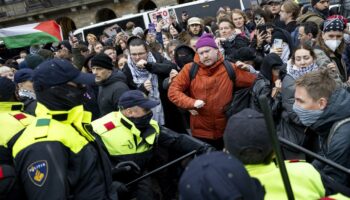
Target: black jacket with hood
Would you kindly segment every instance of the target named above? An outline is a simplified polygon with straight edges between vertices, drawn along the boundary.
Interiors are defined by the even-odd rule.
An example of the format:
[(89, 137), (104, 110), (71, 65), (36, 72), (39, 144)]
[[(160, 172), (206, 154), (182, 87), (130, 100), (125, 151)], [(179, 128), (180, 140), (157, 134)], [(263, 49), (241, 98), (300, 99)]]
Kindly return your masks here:
[(120, 96), (126, 91), (130, 90), (129, 89), (128, 85), (126, 83), (126, 78), (124, 74), (120, 71), (118, 70), (114, 70), (108, 79), (104, 81), (99, 84), (98, 103), (99, 108), (101, 116), (103, 116), (113, 111), (114, 111), (118, 110), (118, 104)]
[[(350, 123), (346, 123), (341, 126), (331, 135), (330, 134), (331, 129), (334, 124), (339, 121), (350, 117), (350, 94), (344, 89), (337, 89), (331, 96), (328, 101), (328, 104), (323, 113), (315, 123), (310, 127), (318, 134), (321, 148), (320, 153), (324, 157), (333, 161), (349, 169), (350, 167)], [(332, 178), (334, 180), (339, 183), (349, 187), (350, 185), (350, 177), (346, 174), (323, 163), (317, 160), (312, 163), (321, 173)]]
[(274, 83), (272, 75), (272, 70), (274, 67), (278, 67), (282, 70), (283, 63), (281, 59), (277, 54), (273, 53), (272, 53), (264, 57), (260, 70), (260, 72), (253, 86), (252, 90), (251, 107), (259, 112), (262, 112), (260, 106), (259, 101), (259, 97), (262, 96), (266, 96), (268, 100), (268, 102), (272, 109), (274, 115), (277, 115), (280, 105), (280, 101), (281, 97), (279, 92), (278, 94), (275, 98), (271, 97), (272, 90), (274, 86)]

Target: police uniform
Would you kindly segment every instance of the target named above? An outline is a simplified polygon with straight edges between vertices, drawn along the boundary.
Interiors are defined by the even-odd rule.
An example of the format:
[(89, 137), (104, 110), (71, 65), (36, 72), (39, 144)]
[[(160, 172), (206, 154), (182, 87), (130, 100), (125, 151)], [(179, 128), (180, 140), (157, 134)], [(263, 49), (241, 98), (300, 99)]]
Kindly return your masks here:
[(50, 111), (43, 105), (38, 103), (36, 111), (37, 117), (17, 138), (12, 147), (12, 155), (15, 161), (15, 166), (29, 199), (65, 199), (69, 198), (80, 199), (117, 199), (115, 192), (111, 191), (110, 163), (96, 147), (97, 145), (94, 140), (94, 136), (85, 129), (84, 124), (88, 124), (91, 119), (91, 113), (83, 111), (83, 105), (75, 107), (68, 111)]
[(0, 102), (0, 158), (0, 164), (4, 164), (13, 165), (11, 153), (11, 149), (8, 149), (8, 144), (15, 135), (21, 131), (27, 126), (31, 123), (34, 118), (33, 116), (20, 112), (23, 108), (23, 104), (18, 102)]
[(152, 119), (149, 128), (146, 133), (141, 133), (141, 131), (135, 127), (135, 125), (120, 112), (111, 112), (103, 117), (92, 122), (93, 130), (99, 135), (107, 150), (110, 156), (113, 165), (116, 165), (118, 162), (131, 160), (135, 161), (142, 168), (144, 168), (151, 156), (151, 151), (156, 139), (160, 132), (160, 129), (157, 122)]
[(33, 121), (34, 117), (30, 115), (21, 112), (23, 109), (23, 104), (18, 102), (0, 102), (0, 199), (24, 199), (24, 193), (16, 177), (15, 169), (14, 169), (12, 156), (11, 153), (11, 148), (9, 148), (13, 138), (27, 126)]
[(42, 63), (35, 68), (33, 75), (33, 83), (38, 103), (35, 111), (36, 117), (27, 127), (24, 131), (18, 133), (8, 146), (12, 151), (16, 172), (28, 198), (33, 200), (50, 199), (117, 199), (117, 195), (115, 190), (112, 186), (111, 173), (111, 166), (108, 158), (95, 136), (87, 130), (87, 126), (91, 121), (91, 113), (83, 111), (83, 103), (84, 91), (80, 86), (83, 84), (91, 84), (94, 80), (93, 76), (81, 72), (77, 69), (68, 61), (64, 59), (51, 59)]
[[(295, 198), (296, 199), (319, 199), (325, 196), (325, 189), (321, 179), (321, 177), (317, 170), (310, 164), (303, 161), (295, 160), (285, 161), (285, 163), (289, 178)], [(285, 190), (284, 183), (283, 183), (279, 168), (272, 162), (269, 164), (247, 165), (245, 166), (250, 176), (257, 178), (262, 184), (265, 188), (266, 192), (265, 199), (280, 199), (278, 200), (288, 199)]]
[[(196, 149), (199, 154), (211, 149), (211, 146), (187, 135), (183, 134), (179, 134), (164, 127), (158, 125), (156, 121), (150, 118), (149, 119), (146, 116), (150, 117), (152, 115), (146, 114), (141, 118), (146, 117), (148, 120), (143, 121), (142, 126), (136, 124), (125, 116), (124, 116), (122, 112), (111, 112), (103, 117), (92, 122), (91, 124), (94, 130), (100, 137), (103, 143), (111, 161), (114, 166), (123, 161), (132, 161), (137, 164), (140, 169), (141, 173), (146, 171), (150, 162), (151, 158), (158, 155), (155, 147), (162, 147), (168, 150), (173, 150), (180, 154), (185, 154)], [(130, 108), (136, 106), (149, 110), (159, 104), (159, 102), (149, 100), (141, 91), (135, 90), (125, 92), (120, 98), (119, 105), (124, 109)], [(138, 199), (152, 199), (151, 184), (145, 179), (143, 183), (137, 183), (136, 195)], [(119, 178), (118, 176), (116, 180), (126, 183), (136, 178), (124, 174), (125, 177)]]

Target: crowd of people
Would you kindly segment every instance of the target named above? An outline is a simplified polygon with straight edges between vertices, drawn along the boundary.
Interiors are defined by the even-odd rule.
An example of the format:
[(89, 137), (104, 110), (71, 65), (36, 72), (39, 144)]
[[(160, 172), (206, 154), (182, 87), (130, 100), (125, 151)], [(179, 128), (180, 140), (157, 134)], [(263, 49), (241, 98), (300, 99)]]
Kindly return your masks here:
[[(350, 30), (345, 17), (329, 9), (329, 0), (310, 0), (311, 6), (302, 6), (292, 0), (264, 0), (260, 5), (243, 10), (227, 6), (219, 9), (214, 17), (199, 18), (186, 11), (177, 19), (171, 17), (169, 23), (161, 19), (148, 29), (139, 28), (130, 20), (123, 31), (116, 23), (112, 28), (115, 34), (87, 34), (85, 42), (73, 36), (57, 44), (34, 45), (20, 52), (18, 56), (0, 59), (0, 199), (209, 199), (288, 199), (264, 118), (260, 97), (266, 97), (278, 136), (319, 155), (329, 161), (350, 169), (350, 75)], [(329, 195), (334, 199), (347, 199), (350, 195), (350, 174), (327, 164), (290, 146), (282, 145), (282, 153), (295, 199), (320, 199)], [(182, 160), (153, 175), (134, 182), (139, 177), (181, 156), (192, 152), (196, 155)]]

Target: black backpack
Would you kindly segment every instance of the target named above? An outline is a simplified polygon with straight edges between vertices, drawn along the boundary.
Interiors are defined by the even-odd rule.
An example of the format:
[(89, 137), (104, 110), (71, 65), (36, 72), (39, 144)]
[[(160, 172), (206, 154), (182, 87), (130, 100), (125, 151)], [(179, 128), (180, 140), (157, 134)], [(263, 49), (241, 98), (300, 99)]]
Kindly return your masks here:
[[(238, 88), (234, 87), (236, 86), (235, 82), (236, 78), (235, 72), (230, 62), (226, 60), (224, 60), (224, 64), (226, 71), (232, 82), (233, 83), (232, 100), (225, 106), (224, 111), (227, 118), (241, 111), (246, 108), (249, 108), (251, 103), (251, 87), (243, 88)], [(198, 71), (199, 67), (198, 63), (193, 62), (193, 63), (190, 70), (190, 81), (192, 81), (195, 77)]]

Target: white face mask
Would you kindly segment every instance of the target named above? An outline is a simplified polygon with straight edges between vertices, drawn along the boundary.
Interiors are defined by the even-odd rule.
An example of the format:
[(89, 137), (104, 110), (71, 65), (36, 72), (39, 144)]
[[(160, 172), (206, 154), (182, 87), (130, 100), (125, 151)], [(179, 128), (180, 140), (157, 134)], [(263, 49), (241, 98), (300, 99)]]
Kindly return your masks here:
[(325, 40), (325, 43), (329, 49), (331, 49), (334, 53), (335, 51), (339, 46), (341, 44), (341, 40)]

